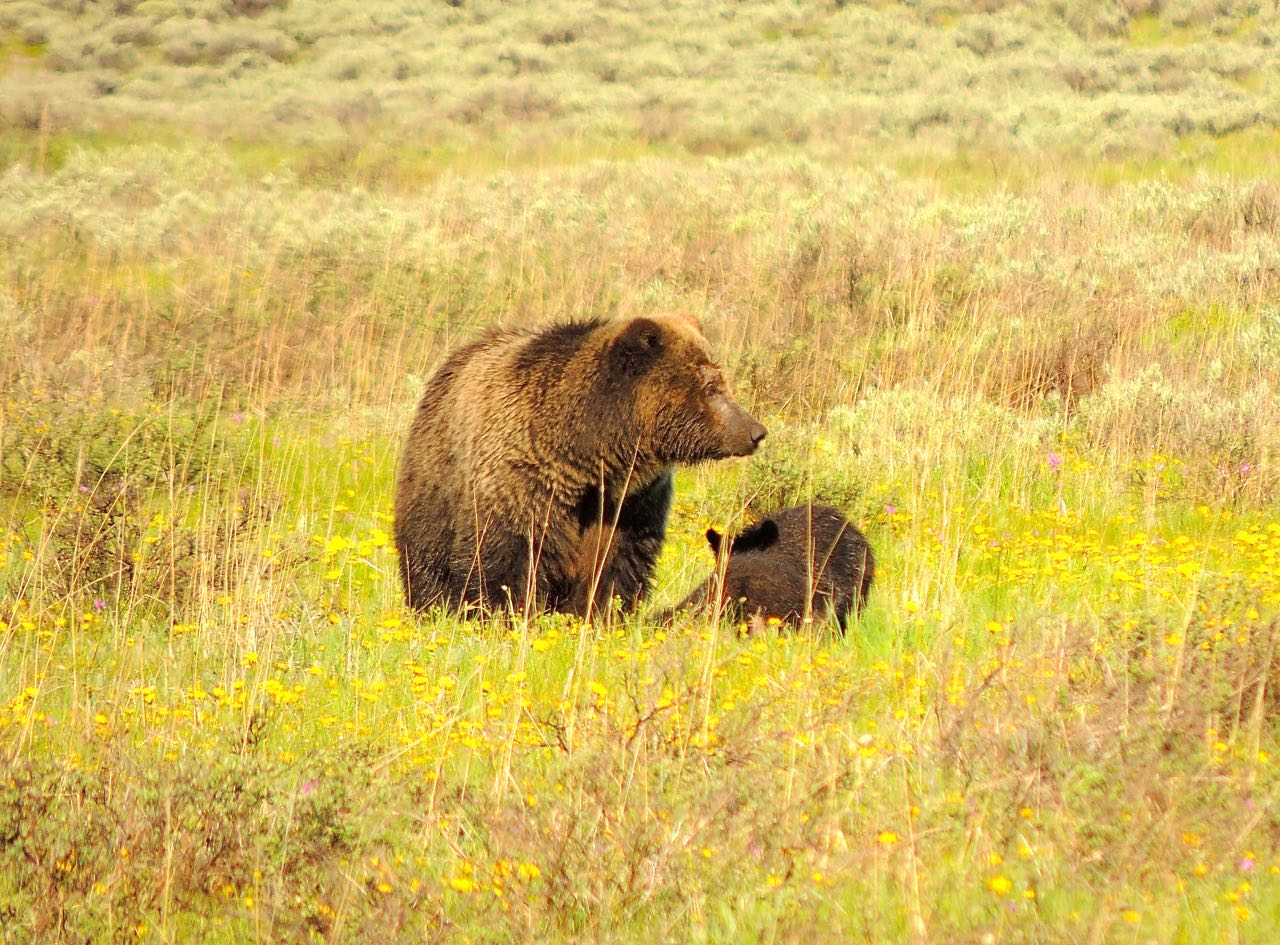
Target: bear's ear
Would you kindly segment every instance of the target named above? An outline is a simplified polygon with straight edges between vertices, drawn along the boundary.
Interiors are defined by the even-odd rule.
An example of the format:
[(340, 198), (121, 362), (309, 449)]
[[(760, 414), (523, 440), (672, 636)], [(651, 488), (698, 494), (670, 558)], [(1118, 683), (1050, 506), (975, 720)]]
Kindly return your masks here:
[(637, 376), (643, 374), (664, 351), (666, 343), (661, 325), (649, 318), (639, 317), (632, 320), (612, 343), (610, 355), (620, 371), (626, 375)]
[(776, 543), (779, 538), (779, 530), (776, 522), (772, 519), (764, 519), (735, 536), (732, 546), (732, 552), (738, 553), (764, 550)]
[(713, 528), (708, 528), (705, 534), (708, 543), (714, 555), (718, 556), (720, 551), (722, 537), (720, 533)]
[(705, 334), (701, 321), (691, 313), (683, 311), (675, 313), (675, 317), (694, 330), (700, 336)]

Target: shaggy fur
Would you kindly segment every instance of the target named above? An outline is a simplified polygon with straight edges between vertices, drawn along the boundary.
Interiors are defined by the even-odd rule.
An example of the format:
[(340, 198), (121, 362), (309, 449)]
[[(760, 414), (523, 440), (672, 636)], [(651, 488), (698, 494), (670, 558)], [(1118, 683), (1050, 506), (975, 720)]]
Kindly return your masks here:
[(794, 625), (809, 616), (833, 615), (843, 632), (850, 614), (858, 615), (874, 581), (875, 559), (865, 536), (834, 507), (803, 505), (774, 513), (726, 541), (714, 528), (707, 531), (708, 543), (723, 567), (690, 594), (677, 608), (723, 609), (741, 618), (776, 617)]
[(644, 597), (664, 536), (672, 492), (673, 465), (750, 454), (766, 430), (733, 400), (694, 318), (668, 315), (563, 325), (539, 331), (497, 330), (453, 352), (429, 381), (409, 433), (398, 472), (395, 532), (406, 596), (410, 606), (524, 605), (587, 614), (617, 595), (628, 609)]

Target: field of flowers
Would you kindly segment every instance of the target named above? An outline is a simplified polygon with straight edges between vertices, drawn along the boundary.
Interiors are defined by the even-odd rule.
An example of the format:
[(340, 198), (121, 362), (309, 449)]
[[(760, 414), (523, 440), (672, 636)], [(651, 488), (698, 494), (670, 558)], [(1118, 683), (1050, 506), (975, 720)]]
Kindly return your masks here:
[[(106, 942), (599, 942), (1260, 943), (1280, 940), (1280, 108), (1280, 26), (1269, 3), (752, 3), (711, 5), (272, 0), (54, 1), (0, 6), (0, 945)], [(814, 495), (841, 506), (867, 533), (881, 563), (868, 610), (847, 635), (613, 614), (589, 625), (560, 615), (468, 621), (404, 610), (390, 535), (393, 471), (415, 399), (444, 352), (482, 327), (669, 309), (694, 311), (769, 438), (752, 458), (682, 471), (651, 610), (676, 602), (713, 567), (702, 533)]]

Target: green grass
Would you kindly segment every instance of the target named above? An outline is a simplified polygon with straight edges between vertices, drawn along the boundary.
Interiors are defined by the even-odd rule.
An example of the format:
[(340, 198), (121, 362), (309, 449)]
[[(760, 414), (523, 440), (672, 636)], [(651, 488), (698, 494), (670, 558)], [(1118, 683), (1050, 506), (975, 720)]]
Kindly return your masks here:
[[(1144, 461), (1139, 470), (1099, 468), (1082, 455), (977, 466), (968, 475), (941, 468), (915, 501), (864, 523), (881, 553), (881, 584), (857, 632), (846, 641), (824, 632), (739, 637), (732, 626), (655, 629), (642, 621), (589, 627), (556, 617), (473, 625), (403, 613), (385, 530), (395, 436), (275, 423), (241, 433), (234, 417), (205, 449), (235, 458), (233, 475), (279, 503), (268, 526), (234, 536), (235, 550), (208, 536), (205, 553), (245, 571), (171, 611), (136, 585), (98, 611), (93, 587), (39, 610), (41, 572), (58, 566), (49, 517), (22, 501), (7, 543), (10, 576), (25, 575), (6, 640), (6, 732), (17, 790), (37, 793), (55, 777), (91, 787), (110, 770), (140, 789), (44, 813), (38, 833), (23, 802), (5, 809), (27, 855), (46, 856), (56, 879), (37, 908), (21, 867), (7, 893), (34, 918), (80, 902), (73, 929), (106, 930), (120, 909), (159, 936), (195, 934), (231, 941), (270, 915), (286, 936), (363, 921), (396, 936), (449, 920), (487, 922), (502, 939), (530, 927), (613, 937), (738, 934), (753, 929), (790, 936), (812, 923), (889, 936), (924, 923), (926, 930), (1113, 928), (1183, 935), (1213, 920), (1268, 931), (1275, 855), (1260, 837), (1213, 832), (1196, 783), (1213, 770), (1217, 805), (1271, 795), (1273, 734), (1229, 727), (1214, 746), (1180, 721), (1174, 754), (1143, 755), (1179, 799), (1172, 810), (1149, 807), (1128, 768), (1145, 743), (1145, 698), (1117, 693), (1135, 740), (1070, 747), (1113, 711), (1096, 703), (1110, 673), (1130, 674), (1139, 693), (1155, 668), (1183, 665), (1182, 689), (1156, 688), (1216, 717), (1203, 681), (1231, 685), (1229, 666), (1194, 656), (1268, 645), (1266, 618), (1279, 596), (1280, 517), (1185, 506), (1167, 456)], [(699, 508), (743, 484), (733, 469), (681, 476), (670, 547), (658, 572), (659, 604), (708, 567)], [(166, 522), (197, 528), (221, 517), (222, 481), (167, 499), (163, 487), (145, 504), (142, 543), (174, 553)], [(656, 855), (698, 909), (663, 917), (619, 882), (630, 857)], [(166, 872), (167, 852), (210, 829), (239, 830), (254, 822), (268, 842), (235, 840), (195, 883)], [(1162, 836), (1177, 854), (1154, 870), (1095, 886), (1077, 871), (1093, 849), (1121, 851), (1115, 866), (1149, 854)], [(599, 803), (616, 831), (597, 854), (571, 819)], [(1067, 724), (1067, 743), (1023, 755), (1019, 743), (1045, 724)], [(700, 825), (648, 853), (651, 819)], [(162, 873), (173, 907), (154, 897), (151, 867), (120, 862), (137, 856)], [(367, 890), (353, 901), (324, 863)], [(894, 879), (904, 868), (921, 884), (920, 901)], [(84, 833), (119, 837), (102, 848), (71, 840)], [(876, 491), (912, 495), (918, 485), (887, 482)], [(1237, 859), (1254, 860), (1243, 895)], [(1175, 903), (1167, 898), (1174, 876), (1188, 886)], [(1101, 502), (1103, 483), (1131, 483)], [(241, 808), (243, 792), (265, 807)]]
[(45, 44), (28, 42), (18, 35), (11, 32), (0, 33), (0, 74), (11, 69), (21, 69), (25, 66), (29, 67), (30, 63), (24, 63), (23, 60), (38, 60), (47, 52)]
[(1149, 14), (1133, 18), (1128, 25), (1129, 43), (1136, 47), (1186, 46), (1203, 37), (1192, 25), (1175, 25), (1160, 16)]
[(1102, 162), (1092, 171), (1096, 181), (1108, 185), (1139, 180), (1162, 179), (1184, 180), (1197, 174), (1209, 174), (1245, 178), (1262, 178), (1274, 180), (1280, 172), (1274, 159), (1276, 146), (1280, 145), (1280, 134), (1272, 130), (1249, 130), (1219, 135), (1194, 135), (1183, 138), (1173, 153), (1133, 159)]
[[(1129, 43), (1137, 48), (1183, 47), (1208, 38), (1212, 35), (1202, 17), (1199, 25), (1192, 22), (1177, 22), (1158, 14), (1146, 14), (1134, 17), (1129, 21), (1128, 30)], [(1260, 21), (1255, 11), (1244, 14), (1223, 10), (1231, 18), (1226, 20), (1224, 29), (1217, 30), (1218, 35), (1235, 40), (1249, 37)]]

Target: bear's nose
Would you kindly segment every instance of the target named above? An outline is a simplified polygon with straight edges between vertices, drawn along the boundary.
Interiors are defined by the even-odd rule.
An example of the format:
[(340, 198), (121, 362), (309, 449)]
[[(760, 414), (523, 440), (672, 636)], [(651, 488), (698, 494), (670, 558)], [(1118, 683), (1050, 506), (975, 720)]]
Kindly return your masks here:
[(756, 422), (751, 425), (749, 436), (753, 444), (757, 446), (767, 435), (767, 429), (761, 424)]

